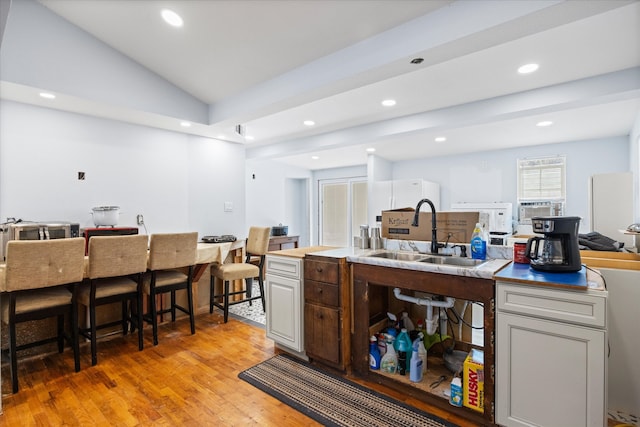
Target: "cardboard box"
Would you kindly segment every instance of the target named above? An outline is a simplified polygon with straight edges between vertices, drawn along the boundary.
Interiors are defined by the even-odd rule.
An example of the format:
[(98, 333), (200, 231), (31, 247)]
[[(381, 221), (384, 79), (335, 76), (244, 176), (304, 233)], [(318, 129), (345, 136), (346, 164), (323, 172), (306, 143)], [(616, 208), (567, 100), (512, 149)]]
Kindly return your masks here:
[(463, 402), (464, 406), (479, 412), (484, 412), (484, 355), (482, 350), (472, 349), (465, 360), (463, 366)]
[[(419, 212), (418, 227), (413, 227), (412, 224), (416, 210), (409, 208), (403, 209), (391, 210), (382, 212), (382, 237), (404, 240), (425, 241), (431, 241), (432, 237), (431, 212)], [(443, 243), (447, 241), (451, 244), (461, 243), (466, 245), (470, 242), (475, 226), (479, 219), (479, 212), (436, 212), (436, 218), (437, 234), (438, 242)]]

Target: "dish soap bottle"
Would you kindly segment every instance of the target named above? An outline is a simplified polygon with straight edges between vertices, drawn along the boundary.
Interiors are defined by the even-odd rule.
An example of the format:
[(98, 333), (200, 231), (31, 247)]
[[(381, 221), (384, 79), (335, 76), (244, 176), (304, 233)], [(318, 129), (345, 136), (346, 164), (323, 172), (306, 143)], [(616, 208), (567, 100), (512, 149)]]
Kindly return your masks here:
[(380, 352), (378, 346), (377, 339), (375, 336), (371, 336), (370, 341), (369, 359), (370, 369), (375, 370), (379, 370), (380, 368), (381, 359)]
[(387, 350), (385, 354), (381, 360), (381, 370), (386, 373), (396, 373), (398, 362), (397, 355), (394, 349), (394, 345), (393, 344), (394, 338), (388, 334), (386, 335), (387, 343)]
[(419, 338), (413, 342), (412, 350), (413, 349), (410, 362), (410, 382), (421, 382), (423, 378), (423, 361), (419, 353), (419, 347), (422, 343), (421, 339)]
[(486, 236), (481, 223), (476, 223), (476, 225), (471, 238), (470, 244), (471, 254), (473, 259), (485, 260), (486, 258), (487, 243)]

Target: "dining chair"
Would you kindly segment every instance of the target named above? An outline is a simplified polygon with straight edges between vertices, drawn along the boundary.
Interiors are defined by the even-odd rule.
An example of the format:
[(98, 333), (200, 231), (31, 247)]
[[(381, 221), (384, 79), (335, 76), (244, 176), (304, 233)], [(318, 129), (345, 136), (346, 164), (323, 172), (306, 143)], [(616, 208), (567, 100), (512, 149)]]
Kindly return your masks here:
[[(246, 257), (245, 262), (241, 263), (212, 264), (210, 272), (210, 313), (213, 313), (214, 306), (220, 308), (224, 314), (224, 323), (228, 322), (228, 312), (229, 306), (259, 299), (262, 301), (263, 311), (265, 310), (264, 283), (264, 279), (263, 275), (265, 258), (268, 248), (271, 231), (270, 227), (254, 227), (250, 227), (248, 238), (246, 242)], [(244, 290), (230, 292), (229, 287), (232, 280), (245, 280), (245, 286)], [(259, 283), (260, 295), (252, 296), (253, 278), (257, 277)], [(222, 280), (223, 284), (222, 294), (215, 294), (215, 278)], [(244, 298), (236, 301), (230, 301), (230, 296), (244, 294)], [(258, 265), (251, 263), (252, 257), (258, 257), (259, 260)], [(222, 296), (222, 302), (217, 301)]]
[[(89, 239), (88, 260), (88, 283), (84, 283), (78, 290), (78, 301), (89, 309), (89, 327), (80, 328), (81, 335), (91, 340), (91, 351), (92, 365), (97, 365), (97, 330), (115, 326), (121, 324), (123, 336), (127, 334), (129, 322), (132, 333), (138, 327), (138, 344), (139, 350), (143, 350), (142, 291), (142, 276), (147, 268), (147, 257), (148, 235), (121, 235), (117, 236), (94, 236)], [(107, 322), (97, 325), (96, 307), (113, 303), (121, 303), (121, 319)]]
[[(8, 349), (13, 393), (18, 393), (17, 351), (57, 341), (59, 354), (63, 352), (65, 339), (70, 341), (74, 355), (75, 372), (80, 370), (78, 330), (78, 314), (75, 296), (77, 285), (83, 280), (84, 266), (84, 238), (68, 238), (67, 239), (10, 241), (7, 244), (5, 276), (1, 299), (1, 314), (2, 322), (8, 325)], [(33, 336), (28, 329), (18, 337), (16, 324), (46, 319), (53, 317), (57, 318), (57, 336), (24, 342)], [(71, 334), (64, 331), (64, 317), (69, 317)], [(20, 337), (21, 345), (16, 344)]]
[[(148, 296), (149, 311), (145, 316), (145, 321), (152, 324), (153, 332), (153, 344), (158, 345), (158, 316), (167, 313), (171, 313), (171, 321), (175, 322), (177, 309), (189, 315), (190, 321), (191, 334), (195, 334), (195, 315), (192, 290), (194, 268), (196, 261), (198, 236), (198, 232), (188, 232), (186, 233), (151, 234), (148, 264), (148, 270), (144, 277), (144, 294)], [(178, 304), (175, 292), (179, 290), (186, 290), (188, 309)], [(158, 296), (167, 293), (171, 294), (170, 306), (158, 309)]]

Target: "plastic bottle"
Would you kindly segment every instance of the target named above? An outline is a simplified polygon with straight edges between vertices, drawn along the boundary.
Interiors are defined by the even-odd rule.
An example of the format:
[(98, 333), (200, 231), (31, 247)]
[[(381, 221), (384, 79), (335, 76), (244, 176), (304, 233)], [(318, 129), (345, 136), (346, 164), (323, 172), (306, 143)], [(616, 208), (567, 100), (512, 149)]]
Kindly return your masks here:
[(487, 244), (486, 235), (482, 227), (481, 223), (476, 223), (476, 225), (471, 238), (470, 244), (471, 254), (473, 259), (485, 260), (486, 258)]
[(419, 354), (419, 347), (423, 341), (419, 338), (414, 341), (412, 348), (412, 353), (410, 363), (410, 382), (421, 382), (423, 378), (423, 361)]
[(462, 398), (463, 396), (461, 379), (457, 376), (452, 379), (450, 389), (450, 404), (454, 406), (461, 407), (462, 405)]
[(385, 335), (384, 333), (380, 333), (379, 335), (378, 333), (378, 341), (377, 341), (379, 352), (381, 357), (385, 355), (386, 353), (387, 347)]
[(381, 370), (386, 373), (396, 373), (398, 364), (398, 359), (393, 344), (394, 339), (391, 335), (386, 335), (387, 343), (387, 350), (385, 354), (381, 360)]
[(380, 368), (381, 358), (380, 353), (378, 347), (377, 339), (375, 336), (371, 336), (370, 341), (369, 357), (370, 363), (370, 369), (375, 370), (379, 370)]
[(403, 327), (409, 332), (415, 330), (415, 329), (414, 325), (412, 321), (409, 317), (407, 312), (402, 312), (402, 317)]
[(407, 332), (406, 328), (403, 328), (398, 336), (395, 341), (394, 346), (397, 353), (398, 361), (398, 374), (403, 375), (410, 371), (410, 363), (408, 363), (410, 360), (412, 349), (412, 343)]
[(424, 334), (421, 332), (418, 333), (418, 338), (414, 343), (414, 345), (417, 340), (418, 344), (418, 354), (422, 360), (422, 368), (423, 374), (426, 373), (427, 369), (427, 351), (424, 345)]

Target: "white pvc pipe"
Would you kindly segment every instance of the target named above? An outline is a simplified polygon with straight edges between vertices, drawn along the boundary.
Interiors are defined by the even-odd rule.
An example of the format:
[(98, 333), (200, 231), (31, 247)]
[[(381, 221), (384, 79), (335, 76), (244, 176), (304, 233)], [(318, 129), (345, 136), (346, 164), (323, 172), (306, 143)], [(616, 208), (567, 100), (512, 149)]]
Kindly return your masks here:
[[(400, 288), (394, 288), (393, 292), (396, 298), (400, 300), (428, 307), (426, 311), (426, 328), (427, 334), (431, 335), (436, 331), (433, 322), (433, 307), (444, 308), (452, 308), (455, 302), (455, 299), (451, 297), (446, 297), (444, 301), (434, 301), (430, 299), (414, 297), (402, 294)], [(433, 330), (429, 330), (433, 328)]]

